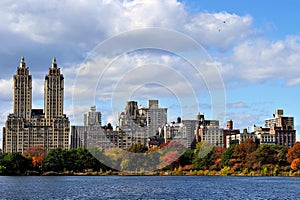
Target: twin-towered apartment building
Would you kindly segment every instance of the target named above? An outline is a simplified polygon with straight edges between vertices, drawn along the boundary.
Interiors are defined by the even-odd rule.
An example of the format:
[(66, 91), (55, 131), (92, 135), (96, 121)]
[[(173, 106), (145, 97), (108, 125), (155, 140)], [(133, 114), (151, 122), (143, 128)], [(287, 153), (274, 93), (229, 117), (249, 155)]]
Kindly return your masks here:
[(60, 70), (57, 66), (55, 57), (52, 62), (52, 66), (48, 69), (48, 73), (45, 77), (44, 86), (44, 109), (32, 109), (32, 77), (29, 72), (29, 69), (26, 65), (24, 57), (22, 57), (20, 64), (17, 68), (16, 73), (13, 77), (13, 112), (8, 115), (3, 132), (3, 152), (19, 152), (24, 153), (28, 148), (36, 146), (43, 147), (45, 151), (56, 148), (69, 149), (69, 143), (70, 121), (64, 113), (63, 115), (64, 97), (64, 78)]
[(177, 141), (183, 144), (187, 149), (194, 149), (197, 142), (206, 141), (216, 146), (223, 147), (228, 147), (233, 144), (240, 143), (249, 137), (261, 144), (277, 144), (292, 147), (296, 141), (296, 132), (294, 129), (294, 117), (285, 117), (282, 110), (277, 110), (272, 118), (265, 120), (265, 128), (255, 126), (253, 132), (246, 129), (241, 133), (238, 129), (233, 129), (233, 122), (229, 121), (224, 129), (220, 125), (218, 120), (207, 120), (203, 114), (197, 114), (195, 119), (184, 119), (178, 118), (176, 122), (167, 123), (167, 108), (160, 108), (158, 100), (149, 100), (147, 106), (138, 106), (138, 102), (134, 101), (128, 101), (123, 112), (119, 115), (118, 124), (114, 131), (110, 124), (102, 126), (101, 121), (101, 113), (97, 111), (95, 106), (92, 106), (89, 112), (84, 114), (84, 126), (71, 126), (68, 117), (64, 114), (64, 78), (54, 58), (45, 78), (44, 87), (44, 109), (32, 109), (32, 77), (29, 72), (29, 68), (26, 66), (24, 58), (22, 58), (20, 64), (17, 68), (16, 73), (13, 77), (13, 112), (8, 115), (3, 132), (3, 152), (24, 152), (31, 147), (42, 147), (46, 152), (51, 149), (60, 148), (65, 149), (82, 147), (91, 148), (101, 148), (105, 149), (116, 148), (126, 149), (135, 143), (141, 143), (149, 147), (156, 146), (169, 141)]

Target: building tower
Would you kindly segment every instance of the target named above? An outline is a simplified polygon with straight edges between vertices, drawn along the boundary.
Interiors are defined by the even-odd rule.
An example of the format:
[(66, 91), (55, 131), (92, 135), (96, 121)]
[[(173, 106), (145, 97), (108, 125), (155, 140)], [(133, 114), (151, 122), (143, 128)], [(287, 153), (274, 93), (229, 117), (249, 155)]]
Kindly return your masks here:
[(101, 126), (101, 112), (97, 112), (96, 110), (96, 106), (92, 106), (90, 109), (90, 112), (85, 113), (84, 116), (84, 126)]
[(47, 124), (51, 123), (50, 122), (49, 120), (54, 118), (58, 118), (63, 116), (63, 112), (64, 92), (64, 78), (60, 71), (60, 68), (57, 67), (56, 59), (54, 58), (53, 57), (52, 66), (52, 67), (48, 69), (48, 73), (45, 78), (44, 99), (44, 105), (45, 117), (47, 120)]
[(19, 118), (23, 118), (28, 120), (31, 116), (32, 104), (32, 77), (29, 73), (29, 68), (27, 67), (26, 66), (24, 57), (21, 58), (20, 66), (18, 67), (17, 68), (16, 73), (13, 77), (14, 86), (13, 91), (13, 113), (15, 117)]

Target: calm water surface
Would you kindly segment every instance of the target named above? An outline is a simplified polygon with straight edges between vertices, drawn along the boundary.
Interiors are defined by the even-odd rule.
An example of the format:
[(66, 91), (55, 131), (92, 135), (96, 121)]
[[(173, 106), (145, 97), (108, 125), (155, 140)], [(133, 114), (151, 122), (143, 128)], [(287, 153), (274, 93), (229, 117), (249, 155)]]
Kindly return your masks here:
[(292, 199), (290, 200), (300, 199), (300, 178), (278, 177), (185, 177), (144, 177), (142, 176), (132, 177), (106, 176), (102, 177), (94, 176), (90, 177), (86, 176), (79, 177), (73, 176), (68, 177), (64, 176), (52, 177), (0, 177), (0, 199), (281, 199)]

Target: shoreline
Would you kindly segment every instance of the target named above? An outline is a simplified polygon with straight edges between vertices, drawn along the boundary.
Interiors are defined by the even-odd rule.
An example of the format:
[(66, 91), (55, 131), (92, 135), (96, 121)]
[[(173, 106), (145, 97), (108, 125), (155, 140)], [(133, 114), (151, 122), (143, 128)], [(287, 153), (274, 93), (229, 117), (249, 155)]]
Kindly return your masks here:
[(266, 174), (258, 173), (251, 172), (247, 174), (240, 173), (222, 174), (221, 171), (202, 171), (205, 173), (201, 173), (202, 169), (198, 171), (191, 171), (183, 171), (179, 173), (178, 172), (170, 171), (148, 172), (117, 172), (113, 171), (101, 172), (52, 172), (46, 172), (42, 174), (38, 175), (25, 175), (28, 176), (223, 176), (242, 177), (295, 177), (300, 177), (300, 171), (291, 172), (282, 172), (276, 175), (270, 173)]

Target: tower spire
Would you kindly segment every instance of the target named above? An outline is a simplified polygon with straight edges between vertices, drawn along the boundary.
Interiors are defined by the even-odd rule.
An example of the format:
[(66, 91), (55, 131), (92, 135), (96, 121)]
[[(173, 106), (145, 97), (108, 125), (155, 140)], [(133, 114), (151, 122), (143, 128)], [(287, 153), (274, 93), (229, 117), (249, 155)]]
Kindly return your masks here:
[(52, 68), (57, 68), (56, 58), (54, 57), (52, 61)]
[(20, 64), (20, 68), (24, 68), (23, 67), (25, 68), (26, 66), (24, 56), (22, 56), (21, 59)]

